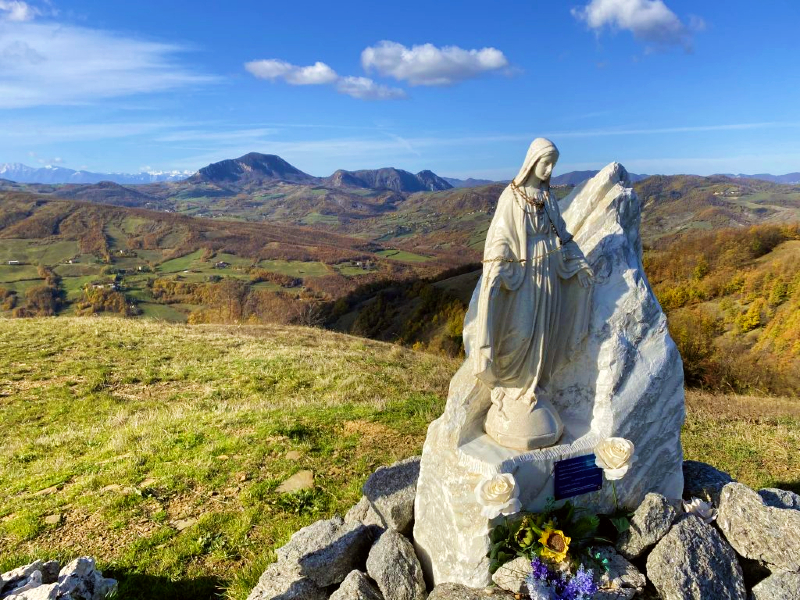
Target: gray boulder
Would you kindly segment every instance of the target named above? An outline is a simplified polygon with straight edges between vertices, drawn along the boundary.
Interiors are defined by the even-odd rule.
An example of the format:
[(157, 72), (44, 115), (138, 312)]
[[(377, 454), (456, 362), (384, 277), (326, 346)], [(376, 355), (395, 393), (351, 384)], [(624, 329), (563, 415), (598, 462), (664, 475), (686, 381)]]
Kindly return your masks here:
[(420, 457), (416, 456), (399, 462), (387, 467), (381, 467), (368, 478), (362, 489), (363, 494), (367, 498), (377, 515), (381, 518), (383, 527), (396, 530), (403, 534), (411, 534), (414, 518), (414, 505), (417, 481), (419, 476)]
[(751, 596), (751, 600), (800, 600), (800, 573), (794, 573), (778, 572), (771, 575), (753, 587)]
[(359, 571), (352, 571), (344, 580), (338, 590), (331, 595), (330, 600), (384, 600), (382, 596), (365, 574)]
[(340, 517), (335, 517), (329, 520), (318, 521), (302, 529), (294, 534), (286, 545), (276, 550), (280, 562), (299, 565), (299, 573), (315, 582), (317, 586), (324, 587), (341, 583), (350, 572), (363, 567), (372, 539), (371, 530), (359, 522), (347, 523)]
[(596, 549), (596, 554), (599, 554), (599, 559), (608, 561), (606, 565), (609, 571), (601, 576), (601, 584), (602, 588), (597, 596), (598, 600), (605, 599), (609, 600), (617, 598), (621, 600), (631, 598), (645, 587), (647, 582), (646, 577), (630, 562), (611, 547), (607, 546)]
[(728, 474), (721, 471), (708, 464), (698, 461), (686, 460), (683, 464), (684, 486), (684, 498), (688, 499), (695, 497), (705, 500), (711, 500), (715, 506), (719, 506), (719, 499), (722, 488), (727, 484), (735, 481)]
[(758, 493), (761, 497), (766, 505), (777, 508), (788, 508), (800, 510), (800, 495), (790, 491), (774, 488), (765, 488), (758, 491)]
[(29, 573), (23, 579), (9, 580), (5, 578), (11, 574), (3, 574), (3, 600), (46, 600), (50, 599), (67, 600), (102, 600), (117, 588), (117, 581), (103, 577), (101, 572), (97, 571), (94, 559), (90, 557), (79, 557), (60, 570), (56, 581), (51, 581), (57, 562), (42, 563), (38, 561), (20, 569), (15, 570), (17, 575), (25, 571)]
[(619, 536), (616, 547), (617, 551), (628, 559), (634, 559), (640, 556), (648, 549), (657, 543), (669, 530), (674, 520), (676, 512), (674, 508), (665, 497), (659, 494), (649, 493), (645, 497), (642, 503), (636, 510), (631, 520), (630, 528)]
[(297, 564), (293, 563), (278, 562), (268, 566), (261, 576), (258, 583), (249, 595), (247, 600), (328, 600), (328, 594), (318, 586), (310, 579), (301, 575)]
[(424, 600), (426, 596), (426, 590), (421, 566), (411, 543), (402, 535), (391, 529), (387, 529), (380, 537), (370, 550), (366, 565), (368, 574), (377, 584), (385, 600)]
[(792, 509), (767, 506), (760, 495), (743, 484), (731, 483), (723, 487), (717, 519), (717, 524), (733, 548), (743, 557), (766, 563), (771, 570), (800, 571), (800, 511)]
[(60, 564), (56, 561), (51, 561), (45, 562), (37, 560), (32, 563), (14, 569), (6, 573), (0, 574), (0, 598), (3, 593), (8, 593), (13, 590), (19, 592), (44, 584), (50, 584), (56, 582), (60, 571)]
[(345, 523), (350, 523), (359, 521), (368, 526), (377, 527), (381, 530), (378, 535), (385, 529), (384, 520), (377, 514), (366, 496), (362, 496), (359, 502), (348, 511), (344, 518)]
[(684, 515), (659, 542), (647, 558), (647, 576), (652, 582), (663, 600), (745, 600), (746, 593), (742, 572), (735, 553), (713, 526), (706, 524), (695, 515)]
[(477, 589), (468, 587), (454, 583), (444, 583), (436, 586), (428, 597), (428, 600), (486, 600), (488, 597), (496, 600), (510, 600), (516, 596), (506, 591), (499, 591), (495, 588)]
[(492, 580), (499, 588), (516, 594), (520, 594), (524, 595), (528, 593), (527, 585), (525, 581), (528, 575), (531, 571), (531, 561), (526, 557), (519, 557), (502, 565), (492, 576)]

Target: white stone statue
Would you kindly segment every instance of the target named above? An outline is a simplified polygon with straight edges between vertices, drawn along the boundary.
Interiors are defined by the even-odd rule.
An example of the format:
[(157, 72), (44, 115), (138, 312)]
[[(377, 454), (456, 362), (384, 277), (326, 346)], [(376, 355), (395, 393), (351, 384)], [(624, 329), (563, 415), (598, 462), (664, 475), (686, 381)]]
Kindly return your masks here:
[[(464, 342), (467, 358), (451, 381), (444, 413), (430, 425), (423, 450), (415, 500), (414, 542), (429, 583), (457, 582), (475, 588), (491, 584), (488, 553), (491, 529), (516, 510), (540, 512), (556, 495), (554, 472), (561, 461), (588, 456), (595, 462), (594, 449), (607, 438), (623, 437), (636, 447), (635, 458), (615, 487), (619, 506), (638, 506), (648, 492), (657, 492), (676, 502), (683, 492), (681, 429), (684, 417), (683, 371), (680, 356), (668, 332), (666, 318), (644, 274), (639, 226), (642, 208), (623, 166), (613, 162), (557, 203), (548, 192), (546, 183), (557, 155), (555, 147), (545, 140), (535, 140), (519, 175), (501, 196), (487, 237), (484, 267), (464, 321)], [(567, 496), (576, 506), (598, 512), (613, 512), (616, 494), (607, 483), (598, 490)]]
[(583, 339), (587, 333), (592, 272), (583, 254), (568, 231), (549, 186), (551, 172), (559, 156), (556, 146), (548, 139), (538, 138), (532, 142), (520, 172), (501, 195), (485, 243), (482, 280), (477, 309), (476, 338), (470, 341), (474, 375), (490, 389), (492, 404), (485, 423), (485, 431), (502, 446), (523, 450), (552, 446), (559, 440), (565, 427), (548, 397), (547, 384), (551, 373)]

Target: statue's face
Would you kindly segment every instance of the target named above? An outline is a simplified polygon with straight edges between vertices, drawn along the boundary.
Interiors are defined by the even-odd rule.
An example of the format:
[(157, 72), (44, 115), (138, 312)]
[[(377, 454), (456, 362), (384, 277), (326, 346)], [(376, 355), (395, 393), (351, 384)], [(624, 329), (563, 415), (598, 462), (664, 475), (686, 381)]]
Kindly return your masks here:
[(542, 181), (548, 181), (550, 177), (558, 157), (554, 154), (548, 154), (537, 161), (533, 172), (538, 179)]

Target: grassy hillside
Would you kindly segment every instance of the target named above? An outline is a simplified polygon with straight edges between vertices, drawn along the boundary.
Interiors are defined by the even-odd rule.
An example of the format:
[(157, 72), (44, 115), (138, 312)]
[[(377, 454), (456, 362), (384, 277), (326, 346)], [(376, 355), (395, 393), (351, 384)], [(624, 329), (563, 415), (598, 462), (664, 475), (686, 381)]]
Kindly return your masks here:
[[(420, 452), (428, 423), (441, 413), (449, 380), (461, 361), (316, 329), (271, 326), (241, 327), (176, 325), (112, 318), (0, 320), (0, 526), (0, 570), (35, 557), (99, 556), (101, 569), (121, 581), (120, 598), (245, 598), (273, 553), (299, 527), (337, 512), (342, 513), (358, 499), (364, 479), (377, 467)], [(800, 410), (794, 400), (689, 394), (684, 441), (687, 458), (708, 461), (755, 487), (775, 485), (800, 492)], [(277, 485), (304, 468), (315, 472), (315, 488), (305, 492), (278, 494)]]

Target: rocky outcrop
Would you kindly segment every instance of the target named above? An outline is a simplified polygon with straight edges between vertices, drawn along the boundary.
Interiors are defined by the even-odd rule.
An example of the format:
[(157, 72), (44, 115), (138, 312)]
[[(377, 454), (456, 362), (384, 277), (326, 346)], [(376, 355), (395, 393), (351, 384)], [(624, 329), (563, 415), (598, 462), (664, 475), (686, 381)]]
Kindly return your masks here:
[(403, 534), (410, 534), (414, 517), (414, 505), (417, 481), (419, 476), (419, 467), (420, 457), (413, 457), (397, 463), (389, 467), (381, 467), (368, 478), (362, 489), (364, 495), (379, 518), (383, 527), (393, 529)]
[[(793, 550), (800, 546), (793, 533), (800, 511), (793, 508), (794, 494), (776, 488), (755, 492), (738, 483), (730, 483), (721, 492), (720, 529), (693, 514), (678, 514), (680, 510), (660, 494), (647, 494), (631, 517), (630, 533), (619, 536), (619, 548), (635, 558), (635, 565), (610, 546), (593, 547), (592, 555), (603, 566), (595, 570), (599, 589), (593, 600), (653, 600), (653, 585), (662, 600), (800, 600), (800, 572), (787, 572), (792, 566)], [(348, 513), (347, 519), (336, 518), (317, 522), (297, 532), (286, 545), (276, 550), (279, 560), (267, 568), (248, 600), (424, 600), (427, 592), (420, 563), (409, 538), (393, 528), (374, 523), (369, 526), (361, 519), (383, 521), (365, 495)], [(528, 597), (525, 580), (532, 569), (528, 558), (521, 556), (502, 565), (493, 575), (493, 587), (466, 586), (458, 581), (435, 585), (427, 600), (508, 600)], [(408, 505), (409, 490), (414, 490), (416, 457), (377, 470), (363, 492)], [(53, 566), (38, 562), (1, 576), (5, 585), (38, 579), (34, 572), (51, 573), (41, 578), (54, 577)], [(687, 473), (704, 473), (702, 488), (714, 493), (709, 483), (724, 481), (728, 476), (703, 463), (688, 464)], [(759, 538), (765, 547), (753, 548), (753, 538)], [(22, 595), (14, 600), (34, 600)], [(736, 552), (727, 540), (735, 540)], [(392, 509), (384, 508), (388, 514), (398, 514)], [(646, 575), (638, 570), (646, 564)], [(784, 508), (768, 506), (769, 501)]]
[(647, 559), (647, 577), (654, 585), (663, 600), (745, 600), (746, 594), (742, 571), (735, 554), (716, 529), (692, 515), (686, 515), (677, 522), (655, 547)]
[(314, 581), (300, 574), (299, 566), (294, 563), (278, 562), (268, 566), (261, 576), (258, 583), (248, 596), (248, 600), (327, 600), (328, 596), (325, 590), (316, 585)]
[(722, 488), (733, 480), (731, 476), (703, 462), (688, 460), (683, 462), (684, 490), (683, 496), (688, 500), (695, 497), (705, 500), (710, 500), (718, 507), (719, 499)]
[(276, 550), (279, 562), (298, 565), (300, 574), (310, 579), (321, 588), (341, 583), (350, 572), (363, 566), (372, 541), (372, 537), (368, 528), (359, 522), (347, 524), (340, 516), (329, 520), (317, 522), (295, 533), (286, 545)]
[(330, 600), (384, 600), (383, 597), (366, 575), (359, 571), (352, 571), (344, 580), (338, 590), (331, 595)]
[(375, 580), (385, 600), (425, 600), (427, 594), (421, 566), (415, 554), (414, 549), (409, 540), (394, 530), (390, 529), (385, 531), (371, 549), (367, 561), (367, 571), (370, 577)]
[(620, 534), (616, 547), (619, 552), (628, 559), (635, 559), (658, 542), (671, 528), (675, 515), (675, 510), (663, 495), (650, 493), (646, 495), (642, 503), (636, 510), (632, 516), (629, 529)]
[(38, 561), (3, 574), (0, 578), (0, 596), (5, 600), (102, 600), (117, 588), (116, 580), (105, 578), (96, 568), (94, 559), (90, 557), (79, 557), (59, 571), (59, 563), (55, 561), (42, 562)]
[(739, 555), (765, 564), (772, 570), (800, 572), (800, 511), (790, 508), (778, 508), (766, 505), (760, 495), (743, 484), (731, 483), (724, 487), (721, 494), (717, 520), (717, 524), (730, 544)]
[(753, 587), (751, 596), (751, 600), (796, 600), (800, 599), (800, 573), (796, 573), (778, 572), (766, 578)]
[(531, 561), (525, 557), (519, 557), (501, 566), (492, 576), (493, 582), (501, 589), (517, 594), (523, 595), (528, 593), (526, 579), (531, 570)]
[(777, 508), (788, 508), (800, 510), (800, 495), (790, 491), (773, 488), (765, 488), (757, 491), (766, 505)]

